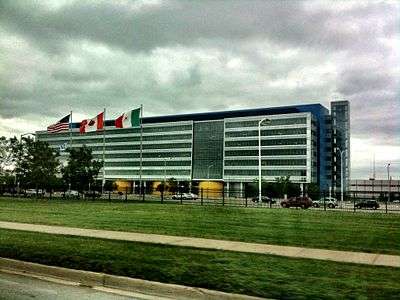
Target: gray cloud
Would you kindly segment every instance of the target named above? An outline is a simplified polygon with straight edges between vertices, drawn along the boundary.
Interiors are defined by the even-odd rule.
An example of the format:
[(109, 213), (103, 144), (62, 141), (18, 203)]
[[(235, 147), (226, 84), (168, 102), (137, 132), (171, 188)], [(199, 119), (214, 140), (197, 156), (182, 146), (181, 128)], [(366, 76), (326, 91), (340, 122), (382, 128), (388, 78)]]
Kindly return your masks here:
[[(5, 123), (14, 118), (19, 118), (43, 128), (66, 112), (74, 110), (76, 118), (89, 116), (107, 107), (108, 116), (112, 117), (143, 102), (146, 115), (168, 114), (319, 102), (329, 107), (329, 101), (336, 96), (350, 100), (352, 112), (352, 137), (366, 141), (373, 136), (377, 145), (399, 147), (398, 137), (400, 116), (399, 101), (399, 4), (391, 1), (334, 2), (294, 1), (154, 1), (69, 1), (65, 2), (45, 1), (0, 1), (0, 10), (0, 123), (0, 134), (8, 133), (13, 128)], [(359, 164), (359, 170), (367, 167)]]
[(252, 0), (229, 3), (222, 1), (166, 1), (164, 5), (155, 6), (140, 10), (133, 9), (124, 2), (94, 1), (87, 2), (75, 1), (56, 10), (50, 10), (39, 2), (2, 1), (1, 14), (3, 24), (30, 38), (39, 45), (53, 51), (59, 50), (65, 40), (73, 39), (77, 40), (88, 39), (132, 51), (148, 51), (157, 47), (171, 46), (178, 44), (189, 45), (201, 39), (222, 39), (234, 41), (265, 37), (278, 43), (293, 46), (301, 46), (340, 49), (364, 47), (370, 49), (377, 47), (382, 51), (382, 45), (373, 37), (380, 36), (390, 36), (394, 31), (398, 22), (393, 4), (372, 2), (368, 5), (361, 5), (350, 9), (339, 11), (332, 10), (329, 6), (317, 10), (305, 8), (301, 1), (260, 1)]

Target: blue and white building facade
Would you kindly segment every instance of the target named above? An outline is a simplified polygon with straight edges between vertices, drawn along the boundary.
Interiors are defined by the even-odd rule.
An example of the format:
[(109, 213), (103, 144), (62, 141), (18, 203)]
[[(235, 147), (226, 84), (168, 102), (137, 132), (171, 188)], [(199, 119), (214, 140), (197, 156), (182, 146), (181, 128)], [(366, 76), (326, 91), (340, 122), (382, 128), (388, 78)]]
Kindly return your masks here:
[[(266, 108), (148, 117), (142, 119), (143, 128), (142, 149), (142, 166), (141, 179), (148, 184), (172, 177), (182, 182), (220, 181), (232, 187), (242, 188), (244, 183), (253, 182), (258, 176), (258, 122), (265, 117), (271, 121), (261, 127), (262, 164), (262, 177), (268, 181), (274, 181), (277, 177), (289, 175), (292, 182), (305, 184), (316, 183), (324, 190), (337, 186), (337, 170), (341, 168), (336, 157), (334, 141), (338, 142), (337, 136), (340, 132), (341, 141), (350, 138), (349, 127), (337, 127), (336, 118), (340, 117), (343, 125), (343, 114), (336, 112), (335, 117), (321, 104), (302, 105)], [(113, 120), (105, 120), (105, 179), (129, 182), (133, 186), (138, 184), (140, 173), (140, 128), (130, 128), (116, 129)], [(75, 148), (85, 145), (91, 148), (96, 159), (103, 160), (103, 132), (79, 133), (79, 123), (73, 123), (72, 136), (68, 133), (49, 134), (45, 131), (36, 132), (38, 139), (49, 143), (51, 147), (58, 148), (63, 145)], [(66, 161), (68, 153), (61, 151), (61, 160)], [(349, 146), (346, 150), (346, 159), (350, 161)], [(346, 181), (350, 177), (349, 165), (347, 165)], [(341, 101), (342, 108), (345, 103)]]

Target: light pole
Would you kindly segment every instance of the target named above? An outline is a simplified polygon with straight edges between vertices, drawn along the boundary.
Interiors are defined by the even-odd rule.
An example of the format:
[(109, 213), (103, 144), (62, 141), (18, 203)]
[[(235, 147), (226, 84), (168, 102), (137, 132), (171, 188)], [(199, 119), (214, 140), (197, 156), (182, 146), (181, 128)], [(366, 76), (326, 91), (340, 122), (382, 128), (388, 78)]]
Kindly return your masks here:
[(343, 206), (343, 197), (344, 199), (343, 194), (343, 154), (345, 151), (346, 150), (342, 150), (338, 147), (335, 149), (339, 150), (341, 163), (341, 209)]
[(387, 164), (387, 168), (388, 184), (388, 201), (386, 202), (390, 202), (390, 197), (391, 187), (390, 172), (390, 163)]
[(258, 190), (259, 194), (258, 201), (261, 202), (261, 197), (262, 191), (261, 193), (262, 185), (262, 172), (261, 165), (262, 167), (261, 158), (262, 158), (261, 153), (261, 126), (264, 121), (267, 124), (271, 122), (270, 119), (266, 118), (264, 118), (260, 120), (258, 124), (258, 130), (259, 148), (259, 185)]
[(166, 162), (166, 158), (164, 158), (164, 182), (163, 191), (165, 189), (166, 179), (166, 166), (167, 168)]

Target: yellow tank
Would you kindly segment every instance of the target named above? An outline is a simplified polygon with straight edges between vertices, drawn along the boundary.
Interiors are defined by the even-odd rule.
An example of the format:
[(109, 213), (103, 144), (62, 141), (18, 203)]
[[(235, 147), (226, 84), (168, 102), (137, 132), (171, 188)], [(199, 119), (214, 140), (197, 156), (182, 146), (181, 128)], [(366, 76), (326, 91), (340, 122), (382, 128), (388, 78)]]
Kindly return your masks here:
[(129, 181), (120, 180), (116, 180), (115, 182), (117, 185), (117, 191), (124, 192), (125, 192), (127, 188), (129, 193), (130, 190), (131, 188), (131, 182)]
[(203, 197), (207, 199), (208, 198), (221, 198), (222, 196), (223, 186), (223, 182), (213, 181), (201, 181), (199, 184), (199, 193), (200, 195), (202, 189), (203, 191)]
[(155, 181), (153, 182), (152, 183), (152, 194), (155, 195), (159, 195), (162, 193), (159, 191), (157, 191), (157, 187), (163, 182), (159, 181)]

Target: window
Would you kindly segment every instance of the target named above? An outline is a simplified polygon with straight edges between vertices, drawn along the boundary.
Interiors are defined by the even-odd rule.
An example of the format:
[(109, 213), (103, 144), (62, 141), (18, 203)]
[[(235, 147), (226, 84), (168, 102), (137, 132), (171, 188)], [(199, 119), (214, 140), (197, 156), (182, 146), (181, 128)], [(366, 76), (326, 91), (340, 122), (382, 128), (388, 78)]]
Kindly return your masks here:
[[(291, 135), (306, 134), (308, 129), (304, 128), (291, 128), (289, 129), (265, 129), (261, 130), (261, 135), (264, 136), (268, 136), (287, 135)], [(232, 137), (241, 137), (258, 136), (258, 130), (250, 130), (248, 131), (227, 132), (226, 131), (225, 135), (227, 138)]]
[[(306, 155), (306, 149), (263, 149), (262, 152), (262, 156), (267, 156), (272, 155), (270, 156), (283, 155)], [(225, 152), (225, 156), (258, 156), (258, 150), (228, 150), (226, 151)]]
[[(302, 124), (306, 124), (307, 120), (305, 117), (301, 117), (303, 118), (294, 118), (276, 119), (272, 119), (268, 125), (269, 126), (285, 125)], [(260, 120), (248, 120), (250, 121), (245, 121), (231, 122), (227, 121), (225, 125), (226, 128), (230, 128), (251, 127), (258, 127), (259, 121)]]
[[(306, 176), (306, 170), (262, 170), (262, 175), (265, 176)], [(230, 176), (258, 176), (258, 170), (245, 170), (239, 169), (241, 170), (225, 170), (225, 175)]]
[[(300, 145), (298, 144), (305, 145), (306, 143), (306, 139), (304, 138), (300, 138), (302, 139), (287, 139), (267, 140), (262, 140), (261, 143), (262, 146), (287, 145)], [(225, 143), (225, 147), (241, 147), (254, 146), (258, 146), (260, 141), (256, 140), (249, 140), (247, 141), (226, 141)]]
[[(299, 166), (306, 165), (306, 159), (289, 159), (268, 160), (262, 159), (262, 165), (265, 166)], [(225, 160), (225, 166), (258, 166), (259, 161), (256, 159), (249, 160), (251, 159), (247, 160)]]

